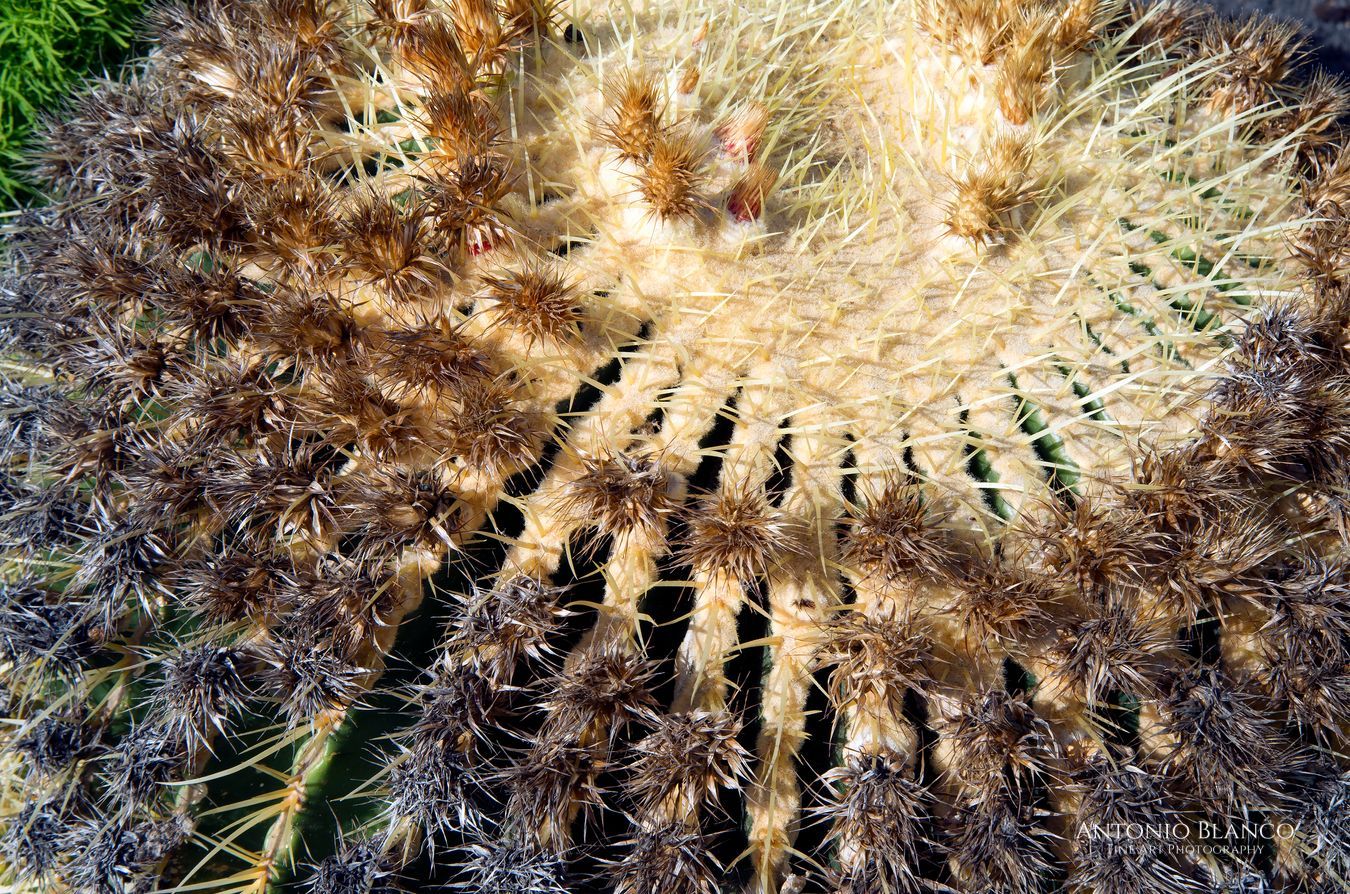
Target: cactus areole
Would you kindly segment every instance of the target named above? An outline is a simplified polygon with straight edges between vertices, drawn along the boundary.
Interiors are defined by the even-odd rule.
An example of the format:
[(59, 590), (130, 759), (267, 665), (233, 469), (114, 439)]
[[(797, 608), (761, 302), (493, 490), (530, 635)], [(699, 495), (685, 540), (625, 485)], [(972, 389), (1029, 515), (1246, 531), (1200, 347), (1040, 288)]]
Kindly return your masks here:
[(49, 200), (6, 222), (0, 283), (0, 551), (0, 884), (14, 892), (501, 892), (952, 894), (1334, 894), (1350, 876), (1350, 580), (1342, 560), (1350, 532), (1350, 181), (1343, 84), (1308, 67), (1299, 35), (1267, 20), (1229, 21), (1183, 1), (1138, 6), (1110, 0), (649, 0), (205, 0), (153, 13), (149, 59), (74, 98), (32, 154)]

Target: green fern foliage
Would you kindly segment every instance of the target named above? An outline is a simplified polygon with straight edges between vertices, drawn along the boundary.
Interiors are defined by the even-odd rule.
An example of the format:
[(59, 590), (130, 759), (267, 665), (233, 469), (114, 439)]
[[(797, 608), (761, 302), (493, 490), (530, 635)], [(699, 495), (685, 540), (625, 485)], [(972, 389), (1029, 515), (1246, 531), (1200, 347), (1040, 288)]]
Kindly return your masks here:
[(12, 201), (33, 194), (23, 172), (22, 159), (31, 131), (46, 109), (53, 107), (78, 79), (120, 59), (132, 45), (133, 30), (141, 4), (140, 0), (8, 0), (0, 6), (0, 195)]

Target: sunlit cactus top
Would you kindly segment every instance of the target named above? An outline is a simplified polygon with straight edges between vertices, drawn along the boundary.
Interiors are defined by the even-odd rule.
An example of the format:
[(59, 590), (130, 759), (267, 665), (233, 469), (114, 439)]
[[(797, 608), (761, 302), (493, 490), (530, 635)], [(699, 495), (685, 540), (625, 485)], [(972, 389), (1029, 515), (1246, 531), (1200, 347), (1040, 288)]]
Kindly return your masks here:
[(0, 884), (15, 892), (417, 892), (685, 894), (1215, 894), (1344, 892), (1350, 872), (1350, 782), (1342, 756), (1350, 710), (1350, 585), (1340, 559), (1350, 533), (1350, 213), (1342, 83), (1309, 70), (1299, 36), (1281, 24), (1224, 20), (1186, 2), (1137, 7), (1107, 0), (654, 0), (644, 3), (531, 0), (206, 0), (153, 13), (149, 60), (73, 100), (32, 155), (49, 201), (9, 222), (0, 287), (2, 507)]

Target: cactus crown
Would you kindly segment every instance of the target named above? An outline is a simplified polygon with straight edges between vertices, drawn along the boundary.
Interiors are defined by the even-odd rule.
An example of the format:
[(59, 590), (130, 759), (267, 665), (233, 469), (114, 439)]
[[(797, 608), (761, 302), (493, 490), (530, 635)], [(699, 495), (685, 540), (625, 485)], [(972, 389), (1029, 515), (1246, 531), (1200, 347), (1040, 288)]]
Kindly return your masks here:
[[(3, 291), (7, 382), (2, 393), (5, 579), (0, 624), (6, 703), (3, 870), (16, 891), (266, 891), (304, 882), (317, 894), (411, 890), (687, 892), (1145, 892), (1340, 889), (1350, 865), (1342, 734), (1350, 693), (1350, 604), (1343, 565), (1350, 426), (1341, 84), (1302, 71), (1298, 35), (1270, 22), (1226, 22), (1183, 2), (1140, 8), (1106, 0), (774, 0), (554, 6), (539, 0), (213, 0), (157, 12), (152, 56), (120, 80), (93, 85), (49, 131), (37, 163), (52, 200), (10, 226)], [(1282, 834), (1204, 851), (1118, 837), (1113, 827), (1194, 829), (1257, 817)]]

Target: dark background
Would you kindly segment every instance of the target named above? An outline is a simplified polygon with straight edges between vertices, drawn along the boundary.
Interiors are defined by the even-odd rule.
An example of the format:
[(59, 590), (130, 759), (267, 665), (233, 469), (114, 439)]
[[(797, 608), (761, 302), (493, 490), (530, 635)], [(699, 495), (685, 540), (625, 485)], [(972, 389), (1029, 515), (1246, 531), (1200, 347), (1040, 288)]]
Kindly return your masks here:
[(1237, 15), (1257, 12), (1298, 22), (1307, 30), (1312, 32), (1316, 58), (1326, 67), (1344, 73), (1350, 73), (1350, 0), (1210, 0), (1211, 5), (1224, 12)]

